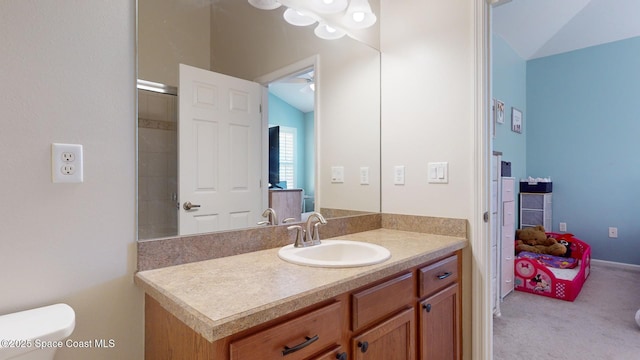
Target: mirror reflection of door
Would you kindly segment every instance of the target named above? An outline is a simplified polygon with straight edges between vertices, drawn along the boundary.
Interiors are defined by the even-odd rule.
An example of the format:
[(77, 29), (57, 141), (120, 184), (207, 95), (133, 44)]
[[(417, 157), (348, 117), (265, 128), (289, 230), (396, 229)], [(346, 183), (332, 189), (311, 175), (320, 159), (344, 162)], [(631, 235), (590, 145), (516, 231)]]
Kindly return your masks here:
[(180, 209), (178, 230), (180, 235), (244, 228), (255, 226), (263, 210), (261, 178), (262, 125), (261, 104), (262, 89), (261, 84), (181, 64), (179, 71), (179, 129), (178, 134), (180, 151), (178, 176)]

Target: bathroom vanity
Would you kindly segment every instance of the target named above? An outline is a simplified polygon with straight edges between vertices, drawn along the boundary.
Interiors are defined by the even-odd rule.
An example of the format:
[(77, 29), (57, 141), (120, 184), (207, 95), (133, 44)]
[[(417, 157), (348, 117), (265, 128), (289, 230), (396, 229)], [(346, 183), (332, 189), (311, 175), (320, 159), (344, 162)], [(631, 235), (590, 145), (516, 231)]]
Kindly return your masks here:
[(139, 272), (134, 281), (145, 290), (145, 358), (150, 359), (180, 358), (233, 360), (256, 359), (461, 359), (461, 307), (461, 250), (468, 243), (464, 238), (385, 229), (378, 229), (342, 236), (341, 239), (369, 242), (383, 246), (391, 251), (392, 257), (383, 263), (355, 268), (320, 268), (290, 264), (278, 258), (277, 248), (221, 258)]

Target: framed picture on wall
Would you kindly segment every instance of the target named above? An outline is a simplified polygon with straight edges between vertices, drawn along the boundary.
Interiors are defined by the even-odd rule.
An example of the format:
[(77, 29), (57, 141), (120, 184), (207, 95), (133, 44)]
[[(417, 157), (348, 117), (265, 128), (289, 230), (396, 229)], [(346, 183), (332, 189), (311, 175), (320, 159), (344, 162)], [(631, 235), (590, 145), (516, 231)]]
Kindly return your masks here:
[(511, 122), (512, 130), (512, 131), (518, 133), (522, 133), (522, 117), (523, 115), (521, 111), (514, 107), (512, 107), (511, 116), (512, 124)]
[(495, 114), (495, 118), (497, 123), (502, 124), (504, 123), (504, 106), (505, 106), (503, 102), (497, 99), (493, 99), (495, 100), (494, 106)]

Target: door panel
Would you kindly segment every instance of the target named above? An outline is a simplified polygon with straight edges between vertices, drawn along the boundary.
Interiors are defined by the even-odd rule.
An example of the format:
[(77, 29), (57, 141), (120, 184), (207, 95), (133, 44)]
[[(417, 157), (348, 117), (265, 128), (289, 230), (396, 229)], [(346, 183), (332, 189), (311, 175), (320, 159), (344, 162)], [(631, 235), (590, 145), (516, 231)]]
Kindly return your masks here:
[[(179, 199), (180, 203), (179, 230), (180, 235), (248, 227), (256, 224), (260, 219), (263, 198), (261, 185), (262, 163), (262, 118), (260, 112), (260, 105), (262, 93), (261, 86), (256, 83), (180, 64), (179, 109), (178, 129), (179, 147)], [(182, 206), (188, 202), (194, 205), (189, 211)]]

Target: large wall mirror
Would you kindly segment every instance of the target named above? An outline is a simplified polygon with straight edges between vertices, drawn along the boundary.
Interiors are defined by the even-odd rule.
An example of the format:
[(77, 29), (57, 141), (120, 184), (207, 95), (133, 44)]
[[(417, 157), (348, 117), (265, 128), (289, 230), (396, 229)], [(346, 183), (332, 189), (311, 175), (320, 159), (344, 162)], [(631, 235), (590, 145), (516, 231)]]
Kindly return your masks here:
[[(329, 217), (380, 211), (380, 61), (378, 24), (336, 40), (319, 39), (314, 33), (314, 26), (292, 26), (283, 19), (284, 6), (273, 10), (259, 10), (244, 0), (138, 0), (138, 79), (154, 83), (152, 91), (138, 86), (138, 238), (142, 240), (266, 225), (270, 218), (262, 215), (267, 208), (282, 209), (276, 212), (279, 223), (301, 221), (311, 211), (321, 211)], [(204, 122), (199, 107), (226, 108), (234, 119), (238, 113), (246, 112), (250, 126)], [(224, 191), (240, 193), (242, 199), (253, 202), (252, 208), (236, 210), (227, 208), (229, 203), (234, 206), (241, 200), (218, 195)], [(269, 165), (278, 153), (278, 177), (270, 176)], [(185, 184), (197, 184), (200, 194), (186, 194)], [(379, 15), (379, 0), (369, 0), (372, 10)], [(196, 163), (185, 170), (185, 156), (190, 156)], [(258, 85), (257, 100), (249, 96), (254, 85)], [(207, 136), (218, 136), (220, 140), (210, 144)], [(207, 193), (212, 199), (200, 198), (201, 193)], [(231, 93), (229, 97), (214, 97), (223, 93)], [(277, 141), (278, 151), (272, 150)], [(257, 130), (246, 130), (255, 125)]]

